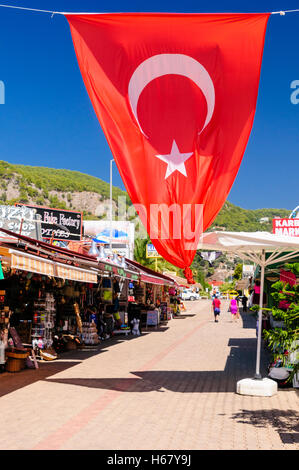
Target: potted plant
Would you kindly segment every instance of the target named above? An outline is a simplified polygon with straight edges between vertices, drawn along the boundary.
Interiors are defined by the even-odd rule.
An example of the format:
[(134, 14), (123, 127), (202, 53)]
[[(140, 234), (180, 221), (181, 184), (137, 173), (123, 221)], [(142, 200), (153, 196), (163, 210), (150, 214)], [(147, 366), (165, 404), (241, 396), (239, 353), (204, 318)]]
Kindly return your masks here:
[[(272, 365), (286, 368), (290, 373), (288, 383), (292, 380), (299, 369), (299, 361), (298, 359), (299, 351), (299, 285), (297, 281), (290, 283), (279, 281), (275, 282), (271, 287), (273, 291), (271, 294), (274, 300), (274, 306), (270, 309), (264, 309), (270, 312), (270, 316), (273, 318), (271, 329), (263, 331), (263, 335), (268, 347), (271, 351), (272, 355)], [(299, 263), (285, 265), (285, 269), (297, 276), (299, 273)]]

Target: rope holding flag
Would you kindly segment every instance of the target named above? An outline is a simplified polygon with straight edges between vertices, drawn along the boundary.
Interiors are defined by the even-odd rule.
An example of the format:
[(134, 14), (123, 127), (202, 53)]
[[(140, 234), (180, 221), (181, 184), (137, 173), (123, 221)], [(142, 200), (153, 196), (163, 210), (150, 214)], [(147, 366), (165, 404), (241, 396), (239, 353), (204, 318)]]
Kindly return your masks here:
[[(0, 4), (0, 7), (4, 8), (8, 8), (12, 9), (29, 11), (31, 12), (48, 13), (52, 14), (52, 16), (55, 14), (65, 15), (78, 14), (88, 14), (87, 12), (83, 13), (84, 12), (64, 12), (52, 11), (27, 7), (23, 7), (14, 5), (4, 4)], [(270, 14), (279, 14), (283, 16), (287, 13), (292, 13), (299, 12), (299, 9), (294, 9), (290, 10), (283, 10), (271, 12)], [(98, 12), (96, 13), (92, 13), (95, 14), (100, 14), (103, 12)]]

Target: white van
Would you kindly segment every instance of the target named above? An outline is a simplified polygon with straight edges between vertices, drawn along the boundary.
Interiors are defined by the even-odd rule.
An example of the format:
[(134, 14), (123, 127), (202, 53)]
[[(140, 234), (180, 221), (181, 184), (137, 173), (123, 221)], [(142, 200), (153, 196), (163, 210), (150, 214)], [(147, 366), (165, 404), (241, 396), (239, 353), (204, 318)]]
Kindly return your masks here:
[(201, 299), (201, 296), (196, 292), (191, 289), (184, 289), (181, 294), (181, 299), (184, 300), (197, 300)]

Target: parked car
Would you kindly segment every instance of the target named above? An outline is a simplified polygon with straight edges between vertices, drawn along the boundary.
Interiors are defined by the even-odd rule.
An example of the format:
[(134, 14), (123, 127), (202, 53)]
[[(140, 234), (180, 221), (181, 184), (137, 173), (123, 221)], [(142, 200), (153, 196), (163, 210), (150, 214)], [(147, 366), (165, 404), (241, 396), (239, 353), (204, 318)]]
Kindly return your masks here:
[(184, 289), (181, 294), (181, 299), (184, 300), (197, 300), (201, 299), (201, 297), (198, 293), (193, 291), (190, 289)]

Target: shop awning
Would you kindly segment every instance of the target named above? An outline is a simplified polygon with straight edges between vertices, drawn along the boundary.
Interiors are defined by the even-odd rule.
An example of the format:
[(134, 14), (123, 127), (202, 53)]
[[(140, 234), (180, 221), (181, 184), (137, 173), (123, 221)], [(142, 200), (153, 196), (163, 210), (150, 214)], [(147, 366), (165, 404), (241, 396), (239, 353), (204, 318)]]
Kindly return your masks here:
[(191, 287), (192, 289), (197, 288), (201, 289), (202, 291), (202, 287), (200, 283), (196, 283), (191, 286), (188, 283), (186, 279), (168, 272), (164, 272), (164, 274), (170, 277), (175, 282), (178, 287), (184, 287), (189, 288)]
[(145, 282), (158, 285), (164, 285), (165, 283), (165, 281), (160, 278), (156, 277), (141, 273), (140, 280), (143, 282)]
[[(16, 248), (15, 250), (19, 256), (30, 257), (36, 257), (36, 262), (18, 259), (18, 268), (51, 276), (63, 277), (69, 279), (95, 283), (97, 274), (113, 275), (128, 279), (137, 280), (139, 279), (153, 284), (164, 285), (174, 285), (175, 281), (168, 276), (157, 272), (138, 263), (129, 259), (125, 258), (126, 267), (124, 268), (108, 260), (102, 260), (89, 255), (72, 251), (68, 249), (53, 245), (21, 235), (12, 232), (5, 229), (0, 229), (6, 234), (15, 238), (14, 242), (10, 240), (9, 245), (15, 244)], [(76, 267), (62, 264), (64, 268), (59, 271), (60, 276), (58, 276), (56, 267), (62, 259), (67, 263), (76, 264)], [(17, 251), (17, 244), (21, 241), (25, 244), (25, 250), (34, 250), (34, 254), (28, 254), (22, 250)], [(37, 259), (42, 263), (47, 263), (47, 267), (43, 264), (38, 264)], [(49, 256), (49, 260), (43, 258), (41, 255)], [(52, 263), (54, 264), (54, 275), (52, 272), (53, 268)], [(30, 262), (30, 268), (27, 266)], [(54, 259), (59, 257), (59, 260)]]
[(52, 261), (44, 260), (38, 257), (31, 255), (20, 253), (16, 251), (10, 250), (11, 256), (11, 268), (22, 270), (26, 271), (45, 275), (53, 277), (55, 272), (54, 268), (54, 264)]
[(161, 273), (159, 273), (136, 262), (126, 258), (126, 262), (130, 267), (130, 265), (137, 269), (140, 274), (140, 280), (144, 282), (161, 285), (174, 285), (175, 281), (170, 277)]
[[(124, 268), (116, 264), (109, 260), (102, 260), (90, 255), (77, 252), (41, 241), (32, 239), (28, 237), (14, 233), (5, 229), (0, 229), (0, 234), (2, 231), (6, 234), (11, 235), (9, 242), (5, 243), (6, 245), (15, 246), (17, 247), (18, 242), (22, 241), (25, 246), (25, 250), (33, 251), (37, 259), (44, 259), (38, 255), (45, 255), (54, 261), (48, 261), (58, 264), (60, 260), (76, 265), (75, 267), (71, 266), (74, 270), (78, 269), (77, 266), (85, 273), (91, 273), (91, 276), (87, 276), (90, 280), (86, 281), (82, 278), (87, 277), (74, 272), (68, 273), (66, 278), (75, 280), (79, 280), (83, 282), (96, 282), (93, 271), (100, 275), (113, 275), (128, 279), (137, 280), (139, 279), (139, 270), (137, 270), (129, 264)], [(24, 250), (18, 250), (23, 254)], [(65, 276), (66, 272), (62, 271), (63, 275)], [(54, 259), (52, 258), (59, 258), (59, 260)], [(40, 271), (32, 271), (36, 272), (40, 273)]]
[(48, 260), (46, 260), (34, 255), (19, 252), (15, 250), (9, 250), (11, 255), (11, 266), (12, 268), (26, 271), (48, 276), (61, 278), (75, 281), (91, 283), (97, 283), (97, 272), (94, 272), (80, 268), (65, 265)]
[(97, 283), (97, 272), (92, 273), (94, 272), (91, 271), (73, 267), (56, 264), (56, 275), (54, 276), (61, 278), (70, 280), (83, 282), (90, 283)]

